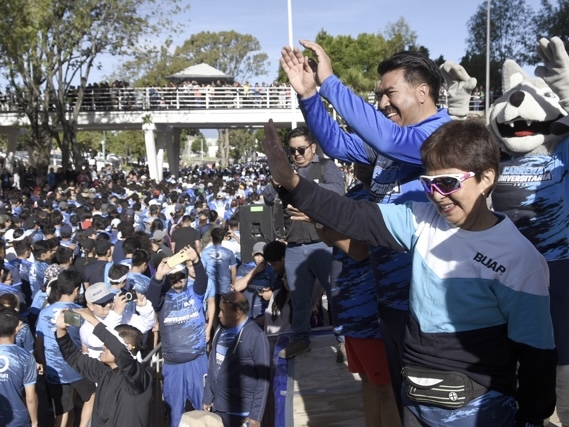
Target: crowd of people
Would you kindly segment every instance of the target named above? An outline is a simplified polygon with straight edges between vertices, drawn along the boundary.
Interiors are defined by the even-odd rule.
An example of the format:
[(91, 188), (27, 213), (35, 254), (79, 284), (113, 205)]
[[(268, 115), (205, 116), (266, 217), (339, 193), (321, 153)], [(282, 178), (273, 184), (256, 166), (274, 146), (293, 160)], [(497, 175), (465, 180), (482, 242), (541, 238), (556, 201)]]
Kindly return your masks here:
[[(316, 57), (309, 60), (296, 48), (284, 47), (280, 63), (297, 95), (307, 126), (289, 132), (284, 150), (272, 121), (265, 126), (267, 163), (223, 170), (189, 169), (160, 183), (151, 182), (143, 172), (120, 173), (111, 167), (96, 171), (86, 166), (72, 176), (61, 176), (26, 191), (9, 186), (3, 194), (0, 222), (3, 232), (1, 289), (0, 298), (0, 353), (19, 361), (9, 365), (19, 374), (0, 378), (0, 389), (9, 405), (0, 414), (5, 425), (19, 425), (20, 419), (37, 423), (36, 374), (44, 376), (48, 395), (57, 425), (64, 425), (74, 406), (74, 394), (82, 403), (79, 425), (120, 425), (128, 410), (139, 409), (128, 425), (147, 425), (148, 392), (152, 382), (140, 357), (162, 342), (164, 396), (171, 426), (181, 424), (187, 404), (226, 427), (262, 425), (271, 381), (271, 356), (267, 333), (287, 334), (290, 338), (277, 357), (288, 360), (311, 350), (310, 333), (316, 284), (328, 292), (339, 355), (345, 355), (349, 371), (361, 375), (365, 426), (539, 427), (567, 397), (556, 393), (557, 358), (548, 289), (549, 272), (546, 260), (506, 215), (489, 210), (487, 200), (498, 181), (500, 149), (484, 123), (476, 119), (452, 121), (446, 109), (437, 106), (442, 80), (437, 64), (417, 52), (400, 52), (380, 62), (376, 106), (354, 95), (333, 73), (330, 58), (318, 43), (301, 41)], [(273, 208), (273, 220), (282, 222), (286, 231), (279, 240), (257, 242), (244, 254), (242, 215), (250, 204), (276, 205), (278, 199), (284, 209)], [(343, 172), (331, 158), (354, 164), (358, 183), (347, 192)], [(331, 118), (322, 98), (332, 103), (349, 126), (349, 133)]]

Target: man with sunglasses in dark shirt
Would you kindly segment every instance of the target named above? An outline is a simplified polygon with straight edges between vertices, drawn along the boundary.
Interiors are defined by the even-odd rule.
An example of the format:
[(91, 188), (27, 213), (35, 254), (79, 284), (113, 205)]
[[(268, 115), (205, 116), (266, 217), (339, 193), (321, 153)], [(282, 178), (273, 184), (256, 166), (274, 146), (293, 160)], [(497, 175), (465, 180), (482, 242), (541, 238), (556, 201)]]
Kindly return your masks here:
[[(310, 350), (310, 319), (312, 311), (312, 295), (316, 278), (328, 292), (330, 288), (330, 276), (332, 261), (332, 252), (330, 247), (323, 243), (316, 232), (314, 224), (300, 221), (293, 221), (285, 237), (287, 244), (285, 260), (285, 268), (290, 289), (293, 312), (292, 326), (294, 331), (294, 335), (289, 345), (278, 354), (280, 358), (291, 358)], [(317, 142), (313, 134), (306, 127), (299, 127), (291, 131), (288, 136), (288, 153), (298, 175), (302, 177), (316, 182), (321, 186), (344, 195), (344, 182), (342, 173), (332, 160), (321, 158), (316, 154)], [(273, 205), (277, 194), (273, 185), (269, 183), (263, 193), (265, 204)], [(285, 210), (285, 224), (289, 215)]]

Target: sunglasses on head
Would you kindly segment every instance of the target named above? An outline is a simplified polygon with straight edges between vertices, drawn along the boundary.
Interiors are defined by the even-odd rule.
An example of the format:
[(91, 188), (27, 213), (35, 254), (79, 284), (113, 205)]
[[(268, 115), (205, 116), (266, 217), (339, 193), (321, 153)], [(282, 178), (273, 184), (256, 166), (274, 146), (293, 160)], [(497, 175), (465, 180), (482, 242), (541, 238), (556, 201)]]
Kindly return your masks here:
[(448, 174), (432, 176), (422, 175), (419, 179), (425, 191), (429, 194), (433, 195), (433, 188), (437, 190), (441, 195), (446, 196), (456, 192), (462, 188), (461, 183), (470, 178), (474, 177), (477, 173), (473, 172), (467, 172), (463, 174)]
[(288, 152), (289, 150), (290, 155), (295, 155), (295, 154), (297, 151), (299, 155), (303, 156), (308, 148), (313, 144), (308, 145), (310, 146), (300, 147), (288, 147)]

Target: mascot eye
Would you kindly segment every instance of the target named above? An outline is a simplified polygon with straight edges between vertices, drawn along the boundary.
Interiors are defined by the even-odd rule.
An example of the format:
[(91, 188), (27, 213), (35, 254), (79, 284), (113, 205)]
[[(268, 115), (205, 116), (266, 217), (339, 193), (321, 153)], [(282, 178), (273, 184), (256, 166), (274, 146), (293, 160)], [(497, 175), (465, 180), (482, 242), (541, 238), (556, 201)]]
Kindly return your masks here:
[(553, 99), (557, 98), (557, 95), (555, 93), (551, 92), (545, 92), (543, 95), (544, 97), (549, 98), (553, 98)]

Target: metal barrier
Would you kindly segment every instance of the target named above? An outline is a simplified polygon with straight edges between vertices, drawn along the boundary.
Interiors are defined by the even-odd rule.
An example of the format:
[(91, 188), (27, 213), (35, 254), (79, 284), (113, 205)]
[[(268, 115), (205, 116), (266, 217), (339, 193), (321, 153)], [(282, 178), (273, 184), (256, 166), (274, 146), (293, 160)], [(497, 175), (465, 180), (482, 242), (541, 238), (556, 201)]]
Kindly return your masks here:
[(164, 360), (160, 351), (163, 343), (158, 343), (141, 362), (148, 365), (152, 370), (154, 380), (153, 389), (153, 398), (151, 402), (149, 417), (149, 425), (156, 427), (169, 427), (169, 422), (163, 398), (162, 377), (162, 367), (164, 363)]

